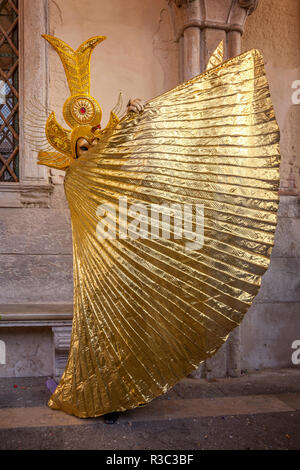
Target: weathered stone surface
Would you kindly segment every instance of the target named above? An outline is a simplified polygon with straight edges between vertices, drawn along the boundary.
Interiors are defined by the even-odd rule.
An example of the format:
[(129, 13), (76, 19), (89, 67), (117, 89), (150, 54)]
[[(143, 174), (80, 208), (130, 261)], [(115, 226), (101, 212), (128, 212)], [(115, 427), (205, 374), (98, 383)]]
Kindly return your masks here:
[(72, 282), (72, 255), (10, 255), (6, 254), (0, 256), (1, 299), (1, 303), (72, 303), (73, 295)]
[[(24, 0), (19, 4), (20, 10), (19, 30), (20, 40), (20, 55), (22, 59), (20, 70), (20, 93), (21, 97), (20, 104), (21, 121), (20, 132), (21, 143), (20, 162), (20, 173), (21, 181), (30, 183), (35, 182), (44, 182), (48, 183), (48, 170), (45, 166), (37, 165), (36, 161), (38, 152), (35, 148), (38, 144), (40, 135), (37, 136), (36, 140), (29, 136), (33, 121), (35, 126), (40, 126), (40, 119), (44, 117), (48, 99), (48, 80), (47, 73), (48, 61), (46, 49), (41, 40), (41, 35), (47, 31), (48, 15), (48, 0)], [(38, 198), (27, 195), (27, 202), (33, 202)], [(36, 127), (33, 133), (36, 137)]]
[(162, 68), (164, 75), (163, 90), (169, 90), (176, 86), (180, 83), (179, 70), (179, 53), (177, 44), (174, 42), (170, 15), (166, 9), (162, 9), (160, 13), (159, 25), (157, 30), (153, 37), (153, 51), (155, 56), (158, 60)]
[(72, 254), (72, 240), (70, 220), (68, 211), (41, 209), (28, 209), (27, 210), (13, 209), (0, 209), (0, 234), (1, 246), (0, 250), (1, 254), (43, 254)]
[(53, 186), (46, 182), (35, 181), (34, 183), (25, 182), (15, 183), (8, 182), (8, 183), (1, 182), (0, 187), (0, 208), (17, 208), (40, 207), (50, 207), (51, 195), (53, 191)]
[(281, 169), (281, 188), (285, 191), (300, 195), (300, 185), (299, 159), (300, 151), (300, 106), (292, 103), (292, 82), (300, 79), (300, 52), (299, 43), (300, 25), (299, 21), (300, 15), (300, 5), (298, 0), (286, 0), (282, 2), (275, 0), (263, 0), (259, 2), (256, 12), (248, 18), (244, 34), (242, 38), (242, 51), (257, 48), (262, 52), (266, 65), (266, 69), (270, 87), (271, 95), (281, 133), (281, 152), (282, 156)]
[[(299, 194), (299, 185), (300, 163), (299, 159), (300, 145), (300, 131), (299, 127), (300, 121), (300, 105), (294, 104), (292, 102), (292, 93), (297, 90), (292, 89), (293, 80), (290, 85), (290, 91), (291, 97), (288, 103), (290, 106), (286, 115), (282, 126), (281, 139), (282, 158), (281, 167), (281, 182), (280, 186), (282, 193), (293, 194)], [(300, 76), (299, 71), (298, 73), (297, 80)]]
[(300, 279), (299, 275), (300, 269), (300, 258), (280, 258), (272, 257), (270, 265), (263, 277), (261, 287), (255, 301), (259, 303), (270, 302), (300, 302)]
[(215, 355), (205, 361), (205, 377), (208, 379), (223, 377), (227, 376), (227, 344), (225, 343), (217, 352)]
[(241, 331), (240, 326), (232, 331), (227, 341), (227, 375), (230, 377), (239, 377), (241, 373)]
[(205, 9), (206, 17), (205, 19), (212, 21), (222, 22), (222, 23), (227, 21), (228, 17), (228, 13), (232, 4), (232, 0), (224, 0), (221, 2), (218, 0), (206, 0), (205, 3)]
[(281, 196), (279, 205), (278, 210), (278, 217), (287, 218), (300, 218), (300, 197), (298, 196)]
[(300, 218), (284, 217), (286, 218), (279, 218), (277, 227), (276, 232), (275, 243), (274, 247), (272, 251), (272, 257), (300, 258)]
[(53, 373), (52, 352), (52, 337), (50, 328), (0, 328), (0, 339), (6, 343), (6, 364), (0, 364), (0, 377), (17, 377), (40, 376), (45, 376)]
[(241, 365), (242, 369), (260, 369), (272, 367), (276, 368), (283, 367), (292, 367), (291, 357), (292, 353), (291, 345), (294, 340), (300, 339), (300, 324), (299, 320), (300, 306), (300, 302), (284, 302), (270, 303), (254, 303), (246, 315), (241, 326)]

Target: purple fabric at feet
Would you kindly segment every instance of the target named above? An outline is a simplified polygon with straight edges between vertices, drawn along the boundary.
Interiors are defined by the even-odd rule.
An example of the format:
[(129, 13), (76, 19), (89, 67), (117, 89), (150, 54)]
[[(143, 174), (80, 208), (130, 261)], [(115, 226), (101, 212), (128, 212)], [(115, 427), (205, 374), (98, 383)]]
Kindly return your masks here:
[(48, 378), (46, 382), (46, 384), (47, 388), (51, 391), (52, 395), (56, 389), (58, 384), (51, 378)]

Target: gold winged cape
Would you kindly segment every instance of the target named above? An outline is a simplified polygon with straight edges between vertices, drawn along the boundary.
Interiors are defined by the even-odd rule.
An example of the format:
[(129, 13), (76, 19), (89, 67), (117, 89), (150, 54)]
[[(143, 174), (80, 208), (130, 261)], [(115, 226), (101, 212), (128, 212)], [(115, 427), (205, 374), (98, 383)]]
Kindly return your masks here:
[[(85, 156), (71, 162), (65, 176), (65, 190), (71, 213), (74, 257), (74, 313), (70, 353), (65, 371), (56, 390), (49, 400), (49, 406), (83, 418), (103, 415), (109, 412), (134, 408), (164, 393), (222, 346), (231, 330), (240, 324), (259, 289), (261, 278), (268, 266), (277, 220), (279, 168), (279, 135), (261, 54), (256, 50), (252, 50), (214, 67), (199, 76), (148, 102), (144, 112), (137, 115), (129, 114), (103, 136), (101, 142)], [(127, 198), (127, 204), (204, 204), (204, 246), (198, 250), (187, 249), (183, 239), (117, 237), (101, 239), (96, 235), (100, 217), (98, 207), (104, 204), (117, 208), (121, 197)]]

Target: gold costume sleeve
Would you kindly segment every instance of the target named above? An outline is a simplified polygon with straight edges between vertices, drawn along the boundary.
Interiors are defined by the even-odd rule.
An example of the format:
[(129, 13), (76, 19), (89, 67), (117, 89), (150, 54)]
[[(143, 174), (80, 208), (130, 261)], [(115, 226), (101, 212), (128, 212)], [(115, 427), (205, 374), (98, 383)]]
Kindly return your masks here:
[[(72, 217), (74, 261), (74, 315), (70, 353), (66, 369), (59, 385), (49, 401), (49, 406), (82, 417), (97, 416), (113, 411), (133, 408), (164, 393), (178, 381), (198, 367), (201, 362), (215, 353), (227, 339), (228, 335), (242, 320), (259, 289), (261, 278), (268, 266), (277, 220), (279, 169), (279, 131), (275, 118), (262, 58), (258, 51), (253, 50), (224, 63), (148, 102), (143, 113), (127, 115), (87, 156), (74, 161), (66, 172), (65, 189)], [(118, 210), (120, 199), (127, 197), (128, 208), (133, 204), (171, 204), (204, 205), (204, 245), (200, 250), (187, 249), (184, 239), (118, 237), (102, 240), (97, 237), (100, 205), (106, 204)], [(117, 235), (122, 230), (118, 220)]]

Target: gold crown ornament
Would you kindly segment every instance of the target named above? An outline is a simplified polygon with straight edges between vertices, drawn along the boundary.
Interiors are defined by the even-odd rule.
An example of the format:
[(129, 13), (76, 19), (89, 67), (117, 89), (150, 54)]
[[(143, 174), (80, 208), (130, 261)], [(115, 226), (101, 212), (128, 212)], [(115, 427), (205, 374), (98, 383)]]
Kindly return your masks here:
[[(115, 126), (120, 121), (115, 111), (111, 111), (109, 123), (104, 130), (101, 130), (101, 124), (102, 110), (97, 100), (90, 95), (90, 63), (91, 53), (98, 44), (107, 38), (104, 36), (95, 36), (82, 43), (76, 51), (63, 41), (53, 36), (47, 35), (42, 35), (54, 48), (57, 52), (63, 64), (67, 80), (71, 95), (65, 102), (63, 108), (63, 115), (66, 122), (72, 130), (66, 129), (59, 124), (57, 120), (54, 111), (50, 114), (46, 122), (45, 130), (47, 141), (56, 151), (40, 151), (38, 155), (38, 164), (41, 164), (63, 170), (68, 168), (72, 160), (76, 158), (76, 143), (78, 139), (84, 137), (90, 144), (96, 138), (100, 137), (102, 133)], [(119, 108), (119, 101), (117, 105)]]

